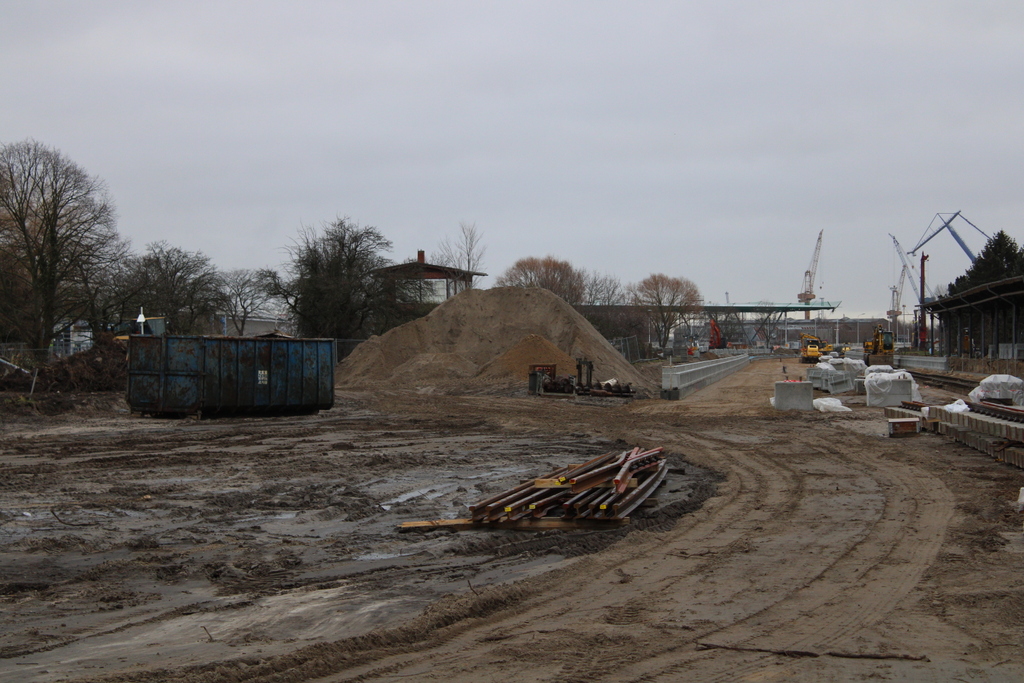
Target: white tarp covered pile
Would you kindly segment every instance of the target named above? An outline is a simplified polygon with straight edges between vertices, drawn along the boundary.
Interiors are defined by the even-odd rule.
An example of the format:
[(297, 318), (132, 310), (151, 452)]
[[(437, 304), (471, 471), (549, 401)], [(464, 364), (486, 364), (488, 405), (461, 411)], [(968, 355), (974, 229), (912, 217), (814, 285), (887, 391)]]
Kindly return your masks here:
[[(917, 385), (910, 373), (904, 370), (899, 370), (894, 372), (869, 372), (865, 378), (865, 388), (867, 396), (867, 405), (875, 407), (892, 406), (899, 406), (903, 400), (921, 401), (921, 395)], [(875, 366), (867, 369), (871, 371)]]
[(947, 412), (952, 412), (956, 413), (969, 412), (970, 408), (962, 399), (957, 399), (952, 403), (945, 406), (944, 407)]
[(866, 370), (866, 364), (861, 360), (842, 358), (836, 358), (828, 361), (833, 367), (854, 377)]
[(1014, 405), (1024, 405), (1024, 380), (1010, 375), (1002, 374), (998, 375), (991, 375), (980, 382), (978, 386), (967, 395), (972, 402), (978, 402), (992, 400), (1011, 400)]
[(815, 409), (821, 412), (845, 412), (852, 411), (852, 409), (843, 405), (840, 399), (834, 398), (820, 398), (812, 400), (812, 404)]
[(864, 372), (866, 377), (873, 373), (893, 373), (895, 369), (888, 365), (873, 365), (865, 368)]

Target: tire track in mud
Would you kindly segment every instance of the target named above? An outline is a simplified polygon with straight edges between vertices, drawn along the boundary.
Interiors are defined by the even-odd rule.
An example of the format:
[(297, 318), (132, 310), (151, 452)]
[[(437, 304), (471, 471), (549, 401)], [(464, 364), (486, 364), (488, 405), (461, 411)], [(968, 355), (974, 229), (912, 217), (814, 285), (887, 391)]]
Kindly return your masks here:
[[(608, 680), (649, 681), (675, 680), (679, 673), (699, 668), (701, 680), (718, 681), (732, 680), (763, 671), (767, 662), (779, 656), (755, 651), (855, 654), (856, 648), (848, 649), (851, 636), (884, 620), (902, 599), (911, 592), (938, 553), (947, 524), (953, 512), (953, 496), (940, 481), (922, 472), (874, 457), (846, 463), (879, 480), (887, 492), (884, 509), (866, 535), (810, 583), (762, 613), (696, 639), (695, 643), (705, 642), (746, 651), (734, 652), (718, 649), (676, 653), (674, 662), (657, 667), (657, 659), (645, 662), (640, 676), (635, 668), (628, 677)], [(920, 656), (922, 653), (903, 653), (897, 647), (892, 650), (894, 656)]]

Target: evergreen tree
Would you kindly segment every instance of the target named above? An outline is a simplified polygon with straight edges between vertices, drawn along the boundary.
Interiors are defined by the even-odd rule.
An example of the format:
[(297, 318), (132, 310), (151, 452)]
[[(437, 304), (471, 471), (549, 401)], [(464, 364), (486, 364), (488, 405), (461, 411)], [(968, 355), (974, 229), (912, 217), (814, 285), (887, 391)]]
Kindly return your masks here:
[(1004, 231), (1000, 231), (991, 237), (969, 269), (949, 286), (949, 294), (959, 293), (983, 284), (1016, 276), (1024, 275), (1024, 253), (1013, 238)]

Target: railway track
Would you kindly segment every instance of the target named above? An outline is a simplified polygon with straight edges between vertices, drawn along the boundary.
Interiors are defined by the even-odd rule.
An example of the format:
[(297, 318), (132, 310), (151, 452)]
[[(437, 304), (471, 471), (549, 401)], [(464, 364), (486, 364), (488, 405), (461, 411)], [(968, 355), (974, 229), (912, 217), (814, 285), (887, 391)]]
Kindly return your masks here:
[(922, 372), (915, 370), (910, 370), (911, 375), (918, 381), (943, 388), (948, 390), (961, 392), (965, 395), (978, 386), (978, 381), (945, 375)]

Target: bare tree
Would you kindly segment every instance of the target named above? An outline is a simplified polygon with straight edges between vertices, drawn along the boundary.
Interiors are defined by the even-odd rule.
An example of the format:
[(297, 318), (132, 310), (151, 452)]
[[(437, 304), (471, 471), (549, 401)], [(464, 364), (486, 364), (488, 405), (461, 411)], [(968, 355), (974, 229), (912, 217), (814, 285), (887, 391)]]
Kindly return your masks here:
[(245, 333), (246, 324), (252, 316), (265, 313), (267, 307), (275, 298), (272, 293), (272, 277), (267, 270), (235, 269), (221, 274), (222, 295), (227, 317), (235, 333), (240, 335)]
[(699, 290), (693, 282), (685, 278), (670, 277), (659, 272), (649, 276), (642, 281), (631, 286), (630, 293), (634, 305), (645, 307), (649, 310), (658, 341), (662, 348), (666, 348), (671, 331), (683, 321), (701, 310), (701, 298)]
[(223, 305), (221, 277), (209, 257), (199, 251), (191, 252), (168, 245), (165, 241), (147, 245), (147, 251), (138, 260), (134, 276), (142, 282), (136, 304), (145, 307), (148, 316), (165, 316), (170, 330), (177, 334), (200, 334), (209, 331), (212, 317)]
[[(482, 242), (483, 236), (474, 223), (470, 224), (460, 221), (460, 232), (455, 238), (446, 237), (439, 243), (437, 251), (431, 255), (431, 260), (434, 264), (459, 269), (470, 272), (479, 272), (483, 266), (483, 259), (486, 249)], [(472, 278), (468, 281), (454, 280), (455, 293), (474, 287)]]
[(583, 303), (586, 291), (586, 272), (573, 266), (570, 262), (557, 259), (550, 255), (543, 258), (530, 257), (519, 259), (496, 280), (496, 286), (538, 287), (548, 289), (571, 305), (575, 306)]
[(119, 238), (109, 246), (112, 257), (109, 264), (103, 269), (90, 268), (90, 263), (81, 268), (79, 274), (81, 286), (87, 298), (85, 309), (80, 317), (86, 321), (95, 336), (99, 332), (112, 330), (123, 320), (136, 318), (137, 309), (133, 312), (134, 302), (138, 297), (145, 283), (139, 277), (138, 256), (132, 253), (130, 241)]
[(56, 335), (84, 313), (89, 293), (82, 285), (83, 275), (102, 271), (119, 257), (115, 210), (102, 181), (90, 175), (60, 152), (35, 141), (27, 141), (0, 146), (0, 260), (5, 266), (4, 278), (0, 278), (0, 298), (7, 299), (8, 305), (0, 307), (3, 323), (34, 349), (45, 349)]
[(367, 334), (382, 332), (405, 314), (396, 303), (399, 297), (396, 289), (403, 285), (378, 276), (377, 271), (392, 264), (382, 253), (391, 249), (391, 243), (375, 227), (358, 225), (346, 218), (339, 218), (331, 223), (325, 223), (320, 231), (304, 225), (289, 250), (292, 259), (286, 266), (286, 276), (272, 273), (274, 294), (281, 297), (293, 315), (303, 336), (345, 338), (357, 338)]
[(626, 300), (626, 292), (618, 278), (609, 274), (600, 274), (595, 271), (585, 272), (584, 283), (584, 304), (594, 306), (599, 305), (610, 306), (623, 304)]

